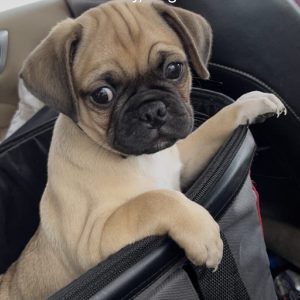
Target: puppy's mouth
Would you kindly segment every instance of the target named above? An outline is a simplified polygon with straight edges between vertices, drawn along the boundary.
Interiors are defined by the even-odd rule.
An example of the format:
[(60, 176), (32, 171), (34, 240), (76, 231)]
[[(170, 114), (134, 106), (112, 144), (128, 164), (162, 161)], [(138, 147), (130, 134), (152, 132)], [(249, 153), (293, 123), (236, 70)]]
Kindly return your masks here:
[(111, 129), (110, 142), (113, 149), (125, 155), (138, 155), (155, 153), (172, 146), (179, 140), (184, 138), (191, 133), (194, 124), (193, 111), (191, 105), (180, 100), (177, 94), (172, 94), (160, 91), (155, 93), (152, 90), (151, 94), (139, 95), (134, 96), (119, 113)]

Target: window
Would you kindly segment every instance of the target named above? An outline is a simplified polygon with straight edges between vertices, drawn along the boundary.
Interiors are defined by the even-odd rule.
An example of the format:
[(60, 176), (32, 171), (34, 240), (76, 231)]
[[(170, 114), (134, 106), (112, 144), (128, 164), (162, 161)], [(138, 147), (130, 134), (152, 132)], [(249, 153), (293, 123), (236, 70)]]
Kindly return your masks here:
[(0, 12), (3, 11), (20, 6), (25, 5), (29, 3), (40, 1), (42, 0), (0, 0)]

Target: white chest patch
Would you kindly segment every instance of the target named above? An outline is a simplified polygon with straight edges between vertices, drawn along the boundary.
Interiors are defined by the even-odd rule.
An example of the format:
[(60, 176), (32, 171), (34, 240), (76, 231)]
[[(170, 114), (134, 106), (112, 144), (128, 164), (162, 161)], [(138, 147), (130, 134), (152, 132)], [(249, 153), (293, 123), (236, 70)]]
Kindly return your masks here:
[(172, 147), (151, 155), (142, 155), (137, 158), (139, 171), (145, 176), (149, 177), (150, 180), (155, 183), (155, 189), (165, 189), (180, 190), (180, 173), (182, 165), (181, 163), (177, 146)]

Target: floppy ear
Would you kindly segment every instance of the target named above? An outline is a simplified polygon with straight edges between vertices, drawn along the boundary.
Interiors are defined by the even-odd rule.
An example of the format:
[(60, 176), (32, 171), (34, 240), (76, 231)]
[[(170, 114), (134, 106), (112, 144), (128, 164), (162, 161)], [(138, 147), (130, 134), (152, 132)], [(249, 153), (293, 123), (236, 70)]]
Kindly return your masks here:
[(72, 64), (75, 52), (75, 48), (81, 36), (82, 26), (71, 19), (67, 19), (54, 27), (49, 34), (29, 56), (26, 60), (21, 70), (20, 75), (29, 91), (47, 105), (71, 118), (76, 122), (77, 114), (77, 100), (72, 73)]
[(184, 9), (165, 4), (162, 2), (153, 2), (153, 6), (168, 24), (177, 34), (182, 42), (186, 52), (188, 55), (194, 69), (199, 76), (204, 79), (209, 79), (209, 73), (207, 67), (211, 53), (212, 39), (212, 31), (210, 26), (206, 20), (199, 15)]

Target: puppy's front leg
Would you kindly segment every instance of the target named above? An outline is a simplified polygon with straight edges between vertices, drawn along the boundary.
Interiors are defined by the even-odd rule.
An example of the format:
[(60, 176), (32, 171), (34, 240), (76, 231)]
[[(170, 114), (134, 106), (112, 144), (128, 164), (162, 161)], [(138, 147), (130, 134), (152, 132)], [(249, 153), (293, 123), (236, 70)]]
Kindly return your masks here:
[(284, 112), (286, 115), (286, 109), (280, 100), (274, 95), (255, 91), (246, 94), (242, 96), (234, 103), (224, 108), (208, 120), (184, 140), (178, 142), (178, 147), (183, 165), (181, 182), (183, 187), (189, 185), (206, 165), (209, 161), (216, 153), (220, 147), (224, 144), (236, 128), (240, 125), (250, 124), (256, 121), (260, 117), (268, 117), (275, 114), (279, 115)]
[(102, 259), (117, 251), (127, 245), (151, 235), (161, 235), (168, 234), (178, 245), (184, 249), (187, 256), (191, 261), (197, 265), (205, 264), (207, 267), (216, 268), (220, 262), (223, 250), (223, 244), (221, 239), (218, 225), (204, 208), (186, 198), (182, 193), (170, 190), (157, 190), (145, 193), (133, 199), (120, 207), (110, 216), (106, 222), (102, 233), (101, 242), (101, 251)]

